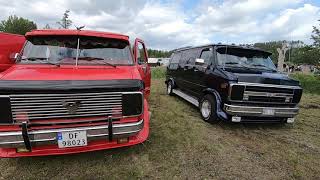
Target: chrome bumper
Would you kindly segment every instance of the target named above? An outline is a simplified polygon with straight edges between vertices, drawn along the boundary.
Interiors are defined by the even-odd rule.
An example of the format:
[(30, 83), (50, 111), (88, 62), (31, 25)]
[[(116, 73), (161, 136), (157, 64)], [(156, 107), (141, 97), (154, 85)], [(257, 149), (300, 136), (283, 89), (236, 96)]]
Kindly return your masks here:
[[(77, 131), (81, 131), (85, 130), (87, 133), (88, 143), (90, 140), (103, 139), (108, 140), (109, 134), (109, 125), (101, 125), (99, 126), (89, 126), (85, 127), (67, 128), (55, 129), (43, 130), (39, 130), (29, 131), (28, 134), (30, 138), (30, 142), (32, 145), (47, 144), (57, 144), (57, 133), (60, 132)], [(144, 125), (144, 120), (139, 120), (141, 121), (133, 123), (113, 124), (112, 127), (112, 137), (115, 138), (129, 137), (138, 134), (142, 130)], [(15, 131), (13, 132), (0, 132), (0, 147), (4, 148), (5, 147), (9, 148), (10, 147), (24, 147), (25, 143), (23, 138), (22, 131)]]
[(295, 107), (296, 108), (291, 108), (271, 107), (266, 107), (250, 106), (246, 106), (230, 105), (226, 104), (224, 105), (224, 109), (229, 115), (238, 116), (246, 116), (265, 117), (280, 117), (289, 118), (293, 117), (297, 115), (299, 111), (299, 108)]

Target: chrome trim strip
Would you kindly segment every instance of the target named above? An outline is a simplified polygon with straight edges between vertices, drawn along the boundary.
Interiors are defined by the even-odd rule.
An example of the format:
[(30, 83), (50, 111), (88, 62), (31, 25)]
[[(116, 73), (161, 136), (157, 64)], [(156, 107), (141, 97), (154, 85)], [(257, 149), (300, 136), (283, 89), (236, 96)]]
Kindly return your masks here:
[(235, 83), (232, 85), (237, 85), (252, 86), (267, 87), (281, 88), (294, 89), (303, 89), (299, 86), (293, 86), (283, 85), (267, 84), (255, 83), (241, 82), (237, 82), (239, 83)]
[[(56, 134), (59, 132), (82, 131), (87, 131), (87, 137), (93, 139), (91, 138), (99, 137), (108, 136), (108, 125), (102, 125), (98, 126), (79, 127), (73, 128), (64, 128), (54, 129), (42, 130), (38, 130), (28, 131), (32, 138), (29, 140), (33, 143), (42, 142), (53, 143), (57, 143), (52, 141), (57, 141)], [(140, 121), (131, 123), (115, 124), (113, 126), (113, 131), (114, 131), (113, 135), (117, 137), (117, 136), (126, 135), (128, 136), (133, 135), (139, 132), (143, 129), (144, 125), (144, 121), (142, 118)], [(0, 132), (0, 145), (3, 147), (14, 147), (23, 146), (24, 143), (21, 131), (17, 131), (13, 132)]]
[[(224, 105), (224, 109), (228, 114), (232, 115), (245, 116), (253, 116), (255, 115), (261, 117), (292, 117), (298, 114), (299, 110), (299, 108), (298, 107), (292, 108), (273, 107), (261, 107), (249, 106), (231, 105), (226, 104)], [(264, 110), (265, 109), (270, 109), (274, 110), (274, 115), (267, 115), (263, 114)]]

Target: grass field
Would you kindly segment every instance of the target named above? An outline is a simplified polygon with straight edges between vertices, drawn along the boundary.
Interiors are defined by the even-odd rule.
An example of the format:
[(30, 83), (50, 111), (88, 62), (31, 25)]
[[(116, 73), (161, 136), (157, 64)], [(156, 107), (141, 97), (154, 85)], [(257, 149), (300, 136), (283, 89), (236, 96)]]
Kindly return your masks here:
[(150, 104), (152, 113), (150, 137), (145, 143), (132, 147), (71, 155), (12, 159), (0, 159), (0, 174), (2, 179), (34, 179), (38, 178), (55, 179), (96, 179), (100, 178), (109, 179), (214, 179), (218, 178), (231, 179), (290, 179), (295, 178), (300, 179), (320, 179), (320, 96), (308, 94), (303, 95), (300, 113), (295, 124), (291, 125), (247, 125), (223, 123), (212, 125), (202, 121), (197, 109), (179, 98), (165, 95), (164, 79), (158, 79), (152, 81), (152, 94), (150, 98)]

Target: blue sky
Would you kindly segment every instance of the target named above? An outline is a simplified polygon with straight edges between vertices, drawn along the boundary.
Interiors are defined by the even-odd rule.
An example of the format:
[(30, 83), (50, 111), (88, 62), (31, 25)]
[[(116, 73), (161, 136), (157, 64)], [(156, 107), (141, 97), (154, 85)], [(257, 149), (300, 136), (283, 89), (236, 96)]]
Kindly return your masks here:
[(21, 0), (14, 0), (9, 2), (6, 0), (0, 0), (0, 20), (4, 19), (13, 14), (24, 17), (36, 22), (39, 28), (43, 28), (47, 23), (53, 28), (58, 28), (57, 22), (61, 17), (66, 8), (71, 10), (70, 18), (76, 26), (85, 25), (87, 29), (116, 32), (129, 35), (132, 41), (135, 37), (143, 38), (150, 48), (169, 50), (183, 46), (222, 42), (223, 43), (234, 43), (238, 44), (282, 40), (301, 40), (307, 43), (312, 43), (310, 39), (312, 30), (312, 26), (319, 24), (317, 20), (320, 19), (320, 0), (201, 0), (197, 1), (191, 0), (103, 0), (31, 0), (27, 1)]

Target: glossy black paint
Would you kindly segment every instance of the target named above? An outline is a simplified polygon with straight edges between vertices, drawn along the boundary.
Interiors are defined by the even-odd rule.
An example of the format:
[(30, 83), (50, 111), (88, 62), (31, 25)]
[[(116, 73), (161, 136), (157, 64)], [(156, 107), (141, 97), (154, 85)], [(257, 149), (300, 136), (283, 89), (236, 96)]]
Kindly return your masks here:
[[(217, 112), (220, 116), (221, 119), (229, 120), (230, 118), (222, 111), (224, 103), (234, 103), (230, 101), (230, 91), (229, 93), (230, 84), (239, 83), (237, 82), (280, 85), (293, 86), (299, 86), (299, 82), (290, 78), (286, 75), (278, 72), (259, 68), (253, 69), (222, 67), (217, 65), (217, 56), (216, 49), (223, 45), (209, 45), (200, 47), (183, 49), (175, 51), (168, 67), (167, 68), (166, 81), (171, 80), (174, 82), (175, 86), (190, 95), (200, 100), (206, 92), (211, 92), (219, 103), (221, 112)], [(202, 52), (206, 50), (211, 51), (212, 55), (207, 61), (207, 63), (202, 65), (198, 65), (194, 62), (196, 58), (201, 58)], [(295, 93), (292, 106), (295, 106), (300, 100), (302, 92), (302, 89), (298, 89), (299, 92)], [(258, 49), (235, 46), (229, 46), (231, 47), (242, 48), (269, 55), (272, 54)], [(242, 99), (243, 89), (240, 88), (233, 93), (232, 96), (238, 96), (239, 100)]]

